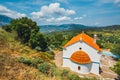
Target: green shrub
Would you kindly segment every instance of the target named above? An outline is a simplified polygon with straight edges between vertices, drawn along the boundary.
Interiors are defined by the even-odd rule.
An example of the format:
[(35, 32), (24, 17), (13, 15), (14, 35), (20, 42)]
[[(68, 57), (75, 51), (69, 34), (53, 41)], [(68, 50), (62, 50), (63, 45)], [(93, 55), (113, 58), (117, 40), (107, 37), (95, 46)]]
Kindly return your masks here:
[(36, 49), (35, 50), (39, 51), (43, 50), (38, 46), (34, 48)]
[(53, 51), (52, 54), (50, 50), (50, 52), (48, 51), (46, 55), (52, 60), (54, 59)]
[(80, 80), (80, 77), (78, 75), (74, 74), (70, 74), (69, 76), (69, 80)]
[(120, 60), (112, 67), (111, 68), (112, 70), (119, 75), (120, 75)]
[(20, 57), (19, 59), (18, 57), (18, 61), (28, 65), (31, 65), (32, 63), (31, 59), (27, 58)]
[(54, 53), (52, 49), (52, 48), (49, 47), (48, 49), (49, 49), (47, 52), (52, 55), (54, 55)]
[(22, 17), (22, 18), (12, 20), (9, 25), (4, 25), (2, 28), (9, 32), (16, 32), (17, 33), (17, 37), (18, 39), (16, 40), (19, 40), (23, 43), (29, 45), (32, 49), (36, 49), (38, 51), (46, 51), (48, 46), (47, 47), (47, 43), (43, 35), (43, 33), (42, 35), (39, 31), (39, 26), (38, 28), (37, 23), (26, 17)]
[(62, 69), (60, 76), (61, 76), (61, 80), (69, 80), (69, 76), (67, 75), (69, 75), (69, 71), (65, 69)]
[(32, 59), (32, 65), (35, 67), (37, 67), (37, 65), (43, 63), (44, 62), (43, 59), (39, 58), (36, 58)]
[(48, 46), (47, 47), (47, 43), (43, 35), (39, 32), (35, 34), (33, 34), (35, 33), (31, 34), (29, 41), (29, 45), (30, 47), (39, 51), (41, 50), (42, 51), (46, 51)]
[(52, 77), (58, 75), (57, 68), (53, 65), (49, 63), (45, 62), (40, 64), (36, 67), (40, 70), (38, 71), (40, 71), (46, 75), (48, 76), (48, 75)]
[(11, 32), (12, 31), (9, 25), (3, 25), (2, 28), (8, 32)]
[(57, 68), (53, 65), (51, 65), (50, 69), (50, 73), (49, 74), (51, 77), (56, 76), (58, 75)]
[(50, 64), (46, 62), (44, 63), (42, 63), (37, 66), (37, 67), (39, 70), (40, 71), (45, 74), (48, 75), (50, 72)]
[(61, 75), (62, 77), (67, 76), (68, 76), (69, 71), (65, 69), (63, 69), (61, 73)]
[(28, 65), (33, 65), (31, 66), (37, 67), (37, 65), (44, 62), (43, 59), (39, 58), (32, 58), (34, 59), (30, 58), (25, 58), (21, 57), (17, 59), (19, 60), (18, 61)]

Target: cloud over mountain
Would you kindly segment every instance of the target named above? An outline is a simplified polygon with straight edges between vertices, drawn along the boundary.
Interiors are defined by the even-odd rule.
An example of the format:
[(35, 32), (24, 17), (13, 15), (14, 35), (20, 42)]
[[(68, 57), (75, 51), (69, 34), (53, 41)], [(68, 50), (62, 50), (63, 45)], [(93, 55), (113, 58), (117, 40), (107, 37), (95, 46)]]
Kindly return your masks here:
[(74, 10), (73, 10), (62, 8), (60, 7), (60, 3), (52, 3), (48, 6), (42, 6), (40, 10), (41, 11), (36, 12), (32, 12), (31, 14), (33, 19), (40, 19), (38, 20), (42, 19), (46, 19), (46, 21), (50, 22), (50, 20), (53, 21), (61, 21), (68, 20), (71, 18), (68, 16), (73, 15), (76, 13)]
[(16, 18), (25, 17), (26, 15), (25, 14), (16, 12), (11, 10), (4, 6), (0, 5), (0, 14), (8, 16), (12, 18)]

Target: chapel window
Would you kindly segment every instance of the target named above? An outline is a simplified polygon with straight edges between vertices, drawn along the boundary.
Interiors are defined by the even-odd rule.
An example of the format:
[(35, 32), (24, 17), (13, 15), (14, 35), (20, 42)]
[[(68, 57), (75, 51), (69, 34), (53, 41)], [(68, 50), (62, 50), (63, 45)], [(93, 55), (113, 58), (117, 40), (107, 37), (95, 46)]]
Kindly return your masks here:
[(79, 71), (81, 69), (79, 65), (78, 68)]
[(80, 47), (79, 49), (81, 50), (83, 48)]

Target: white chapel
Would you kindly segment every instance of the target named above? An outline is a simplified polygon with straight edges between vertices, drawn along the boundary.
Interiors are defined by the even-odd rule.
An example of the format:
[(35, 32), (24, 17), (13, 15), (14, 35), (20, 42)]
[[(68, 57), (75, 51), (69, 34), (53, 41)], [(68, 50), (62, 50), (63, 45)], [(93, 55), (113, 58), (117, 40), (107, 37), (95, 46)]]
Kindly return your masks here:
[(96, 74), (98, 75), (99, 73), (100, 65), (100, 61), (101, 53), (100, 55), (101, 50), (99, 46), (97, 45), (96, 40), (96, 35), (94, 35), (94, 38), (91, 37), (84, 33), (81, 33), (74, 37), (69, 41), (68, 42), (63, 48), (63, 65), (61, 66), (65, 67), (69, 67), (72, 71), (74, 71), (78, 73), (87, 74), (91, 73)]

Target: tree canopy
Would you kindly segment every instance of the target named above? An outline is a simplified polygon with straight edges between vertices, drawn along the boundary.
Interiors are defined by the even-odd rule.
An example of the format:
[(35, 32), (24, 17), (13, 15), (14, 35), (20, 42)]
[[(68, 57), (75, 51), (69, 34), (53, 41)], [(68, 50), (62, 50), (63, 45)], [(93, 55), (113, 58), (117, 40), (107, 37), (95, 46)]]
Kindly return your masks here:
[(47, 43), (44, 37), (39, 31), (39, 26), (38, 28), (37, 23), (26, 17), (22, 17), (24, 18), (15, 19), (10, 22), (10, 25), (3, 26), (3, 30), (4, 28), (5, 30), (10, 32), (11, 31), (15, 31), (17, 33), (19, 40), (23, 43), (28, 44), (31, 48), (36, 49), (34, 48), (38, 47), (41, 49), (39, 50), (45, 51), (47, 47)]

